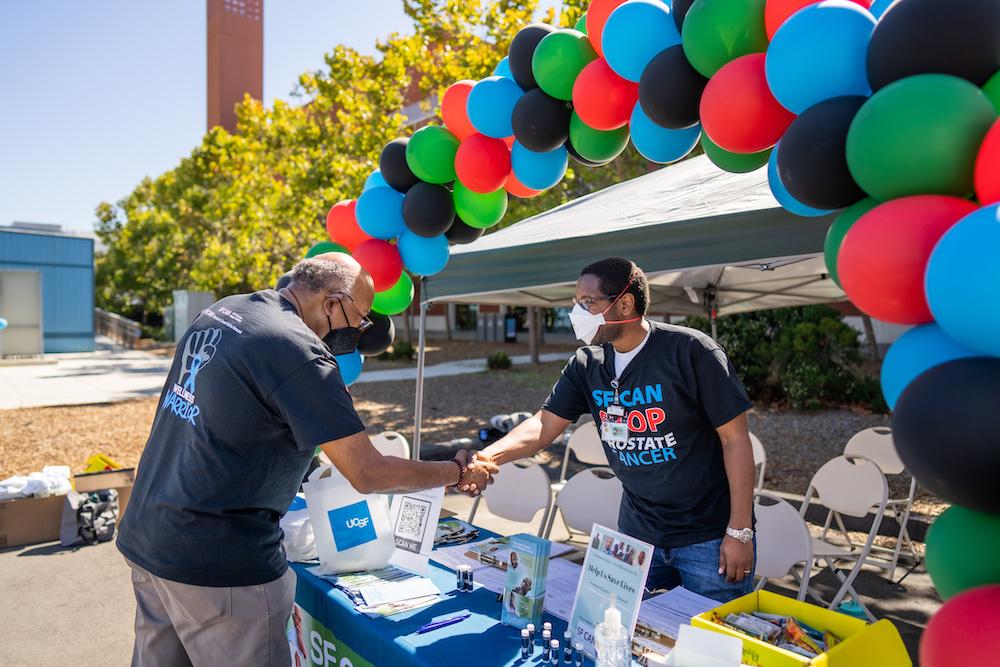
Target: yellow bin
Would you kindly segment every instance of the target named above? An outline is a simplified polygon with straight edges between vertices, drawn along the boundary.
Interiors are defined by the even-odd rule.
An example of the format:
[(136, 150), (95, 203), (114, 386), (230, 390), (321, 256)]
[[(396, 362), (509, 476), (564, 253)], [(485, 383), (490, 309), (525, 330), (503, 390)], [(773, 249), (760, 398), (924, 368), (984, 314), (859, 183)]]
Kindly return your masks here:
[[(885, 619), (872, 624), (853, 617), (767, 591), (757, 591), (692, 618), (692, 625), (740, 638), (743, 644), (743, 663), (749, 666), (766, 667), (912, 667), (912, 663), (895, 626)], [(713, 612), (724, 618), (730, 613), (749, 613), (754, 611), (795, 617), (818, 630), (830, 632), (843, 640), (827, 652), (811, 659), (727, 628), (711, 621)]]

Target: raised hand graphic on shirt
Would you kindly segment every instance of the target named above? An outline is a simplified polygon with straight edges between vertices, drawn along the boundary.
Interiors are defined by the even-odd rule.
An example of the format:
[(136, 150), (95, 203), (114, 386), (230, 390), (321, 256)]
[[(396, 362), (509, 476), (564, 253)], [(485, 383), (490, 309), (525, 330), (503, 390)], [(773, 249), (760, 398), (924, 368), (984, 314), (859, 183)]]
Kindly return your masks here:
[(195, 394), (195, 386), (197, 374), (210, 362), (216, 352), (217, 346), (222, 336), (222, 331), (218, 327), (195, 332), (187, 340), (182, 361), (182, 371), (181, 376), (183, 389)]

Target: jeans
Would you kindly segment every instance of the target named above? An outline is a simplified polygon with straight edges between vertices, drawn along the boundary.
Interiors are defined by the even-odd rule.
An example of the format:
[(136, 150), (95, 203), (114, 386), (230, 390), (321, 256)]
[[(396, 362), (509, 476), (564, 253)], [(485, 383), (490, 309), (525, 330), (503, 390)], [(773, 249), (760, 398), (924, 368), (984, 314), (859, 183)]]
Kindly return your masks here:
[[(727, 582), (725, 574), (718, 574), (720, 549), (722, 544), (721, 538), (687, 546), (667, 549), (656, 547), (651, 560), (650, 568), (645, 588), (649, 591), (661, 589), (671, 589), (679, 585), (706, 597), (725, 603), (752, 592), (753, 586), (753, 572), (747, 574), (741, 582)], [(753, 548), (756, 555), (756, 541)]]

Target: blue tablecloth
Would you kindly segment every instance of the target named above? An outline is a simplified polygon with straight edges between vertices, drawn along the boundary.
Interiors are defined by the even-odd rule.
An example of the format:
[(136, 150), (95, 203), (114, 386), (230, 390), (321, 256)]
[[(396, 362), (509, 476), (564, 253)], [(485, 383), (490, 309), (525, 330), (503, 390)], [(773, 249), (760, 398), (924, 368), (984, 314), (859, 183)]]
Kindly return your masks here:
[[(375, 667), (427, 666), (434, 667), (457, 665), (476, 667), (498, 667), (510, 665), (541, 665), (541, 650), (536, 650), (533, 660), (520, 660), (520, 633), (518, 629), (501, 625), (499, 621), (501, 606), (496, 594), (479, 586), (471, 593), (456, 592), (456, 576), (454, 572), (431, 561), (429, 576), (448, 598), (426, 608), (374, 620), (357, 612), (347, 596), (322, 579), (306, 571), (310, 565), (292, 564), (298, 576), (296, 603), (332, 634), (334, 647), (326, 652), (337, 659), (316, 661), (315, 657), (324, 653), (315, 646), (316, 639), (305, 638), (306, 650), (314, 653), (312, 664), (361, 667), (352, 658), (350, 663), (341, 663), (345, 645), (352, 652)], [(418, 628), (432, 621), (453, 616), (467, 611), (473, 615), (462, 622), (423, 634), (417, 634)], [(544, 620), (553, 624), (553, 638), (562, 640), (567, 623), (546, 613)]]

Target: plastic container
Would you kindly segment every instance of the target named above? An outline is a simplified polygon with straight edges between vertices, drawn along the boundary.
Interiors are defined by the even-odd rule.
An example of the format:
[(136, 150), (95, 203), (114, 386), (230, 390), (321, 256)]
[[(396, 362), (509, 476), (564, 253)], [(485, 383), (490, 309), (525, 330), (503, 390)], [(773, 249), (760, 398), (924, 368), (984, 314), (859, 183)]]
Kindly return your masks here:
[(597, 625), (594, 638), (597, 656), (596, 667), (625, 667), (631, 664), (631, 641), (625, 628), (622, 623), (620, 611), (616, 609), (614, 597), (612, 598), (609, 607), (605, 610), (603, 622)]
[(357, 492), (346, 478), (334, 466), (323, 466), (315, 470), (303, 485), (303, 489), (312, 526), (322, 574), (334, 574), (379, 569), (387, 564), (395, 549), (389, 518), (388, 497), (383, 495), (364, 495)]

